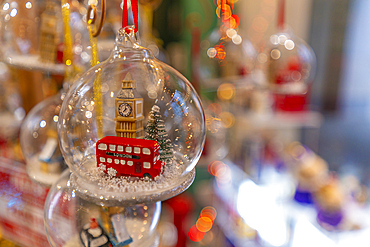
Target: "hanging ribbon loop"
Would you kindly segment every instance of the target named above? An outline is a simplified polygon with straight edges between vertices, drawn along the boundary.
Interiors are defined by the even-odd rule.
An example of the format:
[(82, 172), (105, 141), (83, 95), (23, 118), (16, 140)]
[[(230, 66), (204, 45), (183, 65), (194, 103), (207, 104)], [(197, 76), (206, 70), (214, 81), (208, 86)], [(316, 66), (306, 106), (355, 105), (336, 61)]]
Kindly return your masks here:
[[(134, 22), (135, 27), (134, 32), (136, 33), (138, 30), (138, 0), (131, 0), (131, 6)], [(124, 28), (128, 26), (128, 9), (127, 11), (128, 5), (128, 0), (123, 0), (123, 5), (122, 23), (122, 28)]]
[[(101, 15), (99, 25), (96, 29), (94, 33), (93, 32), (93, 37), (97, 37), (100, 33), (104, 24), (106, 13), (106, 0), (102, 0), (101, 3)], [(97, 9), (95, 5), (89, 5), (88, 7), (87, 16), (88, 24), (93, 24), (96, 22), (97, 14)], [(91, 17), (91, 13), (93, 14)]]

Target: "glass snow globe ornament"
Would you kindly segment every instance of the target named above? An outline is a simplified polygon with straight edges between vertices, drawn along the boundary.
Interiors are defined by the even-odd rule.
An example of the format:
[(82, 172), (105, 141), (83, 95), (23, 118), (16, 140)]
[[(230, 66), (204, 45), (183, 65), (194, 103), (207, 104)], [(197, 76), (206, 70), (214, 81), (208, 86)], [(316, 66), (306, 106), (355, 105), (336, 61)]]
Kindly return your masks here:
[(21, 126), (20, 141), (22, 152), (26, 162), (27, 172), (30, 178), (39, 183), (50, 186), (59, 178), (62, 171), (67, 167), (64, 162), (64, 160), (59, 147), (59, 143), (57, 127), (61, 105), (65, 96), (64, 90), (61, 90), (59, 93), (44, 100), (37, 104), (27, 115)]
[[(158, 239), (155, 229), (160, 213), (160, 202), (181, 193), (191, 185), (195, 176), (195, 166), (200, 157), (205, 142), (205, 122), (201, 101), (189, 82), (176, 70), (154, 58), (151, 51), (139, 45), (138, 33), (130, 26), (118, 31), (113, 51), (109, 59), (93, 67), (76, 80), (64, 99), (59, 116), (59, 135), (62, 153), (71, 173), (65, 173), (59, 182), (54, 185), (48, 197), (45, 207), (45, 224), (50, 243), (54, 246), (70, 246), (66, 243), (79, 242), (82, 247), (98, 238), (105, 243), (107, 238), (111, 243), (131, 244), (129, 246), (158, 246)], [(57, 216), (69, 208), (74, 208), (72, 218), (65, 224), (61, 224)]]
[(222, 78), (221, 81), (225, 83), (225, 80), (232, 81), (236, 81), (240, 80), (245, 81), (245, 79), (252, 71), (254, 67), (257, 54), (253, 46), (249, 40), (241, 31), (238, 24), (240, 23), (238, 15), (233, 14), (234, 4), (232, 1), (215, 1), (216, 7), (216, 13), (219, 23), (215, 29), (210, 34), (207, 39), (200, 42), (201, 52), (201, 68), (199, 72), (202, 81), (206, 81), (210, 79), (215, 79)]
[(54, 247), (59, 246), (67, 247), (110, 246), (128, 246), (132, 247), (153, 246), (158, 246), (159, 240), (159, 236), (155, 230), (159, 220), (161, 209), (161, 202), (149, 202), (138, 204), (114, 206), (112, 207), (96, 204), (80, 196), (73, 186), (70, 180), (70, 173), (67, 169), (55, 184), (51, 188), (45, 203), (45, 210), (44, 215), (46, 232), (50, 245)]
[(220, 78), (235, 80), (245, 78), (253, 71), (257, 54), (252, 44), (245, 36), (238, 33), (238, 29), (229, 27), (228, 25), (222, 25), (216, 29), (213, 30), (209, 37), (201, 42), (201, 64), (200, 75), (202, 80), (206, 80)]
[(109, 200), (120, 201), (144, 202), (152, 199), (162, 200), (175, 195), (191, 184), (195, 173), (194, 168), (201, 154), (205, 138), (205, 121), (202, 107), (199, 97), (186, 78), (177, 71), (153, 57), (151, 51), (139, 45), (138, 35), (129, 27), (118, 32), (114, 49), (109, 59), (90, 69), (75, 82), (69, 91), (62, 106), (59, 121), (59, 134), (63, 156), (72, 173), (73, 184), (81, 193), (97, 202)]
[(287, 28), (270, 36), (265, 52), (259, 55), (259, 60), (265, 62), (266, 78), (268, 86), (273, 93), (275, 98), (275, 106), (277, 109), (291, 111), (304, 110), (307, 105), (310, 86), (314, 79), (316, 67), (316, 58), (313, 50), (307, 43), (295, 35)]

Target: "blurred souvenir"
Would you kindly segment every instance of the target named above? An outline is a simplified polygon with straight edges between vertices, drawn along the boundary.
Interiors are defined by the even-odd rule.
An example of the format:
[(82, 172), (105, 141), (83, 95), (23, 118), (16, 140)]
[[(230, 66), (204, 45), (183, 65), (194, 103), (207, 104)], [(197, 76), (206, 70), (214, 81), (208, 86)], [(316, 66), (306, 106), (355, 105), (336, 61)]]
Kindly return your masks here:
[(314, 193), (318, 191), (325, 183), (328, 177), (328, 166), (326, 162), (320, 157), (307, 147), (304, 146), (296, 142), (295, 142), (290, 145), (290, 153), (296, 161), (293, 167), (293, 171), (297, 180), (297, 186), (294, 198), (297, 202), (304, 204), (313, 204), (314, 200)]
[(204, 40), (200, 43), (201, 51), (201, 58), (200, 77), (202, 80), (206, 80), (219, 78), (238, 79), (242, 78), (250, 74), (254, 68), (256, 58), (257, 54), (252, 44), (245, 36), (240, 33), (239, 27), (239, 17), (235, 14), (231, 13), (234, 7), (234, 3), (231, 1), (217, 1), (217, 6), (216, 13), (221, 22), (221, 23), (216, 29), (212, 31), (208, 38)]
[[(5, 0), (1, 4), (1, 52), (4, 62), (8, 64), (13, 71), (13, 81), (18, 82), (20, 86), (24, 109), (28, 112), (35, 105), (43, 99), (56, 93), (61, 86), (66, 68), (71, 66), (71, 59), (74, 60), (74, 70), (81, 72), (90, 63), (89, 37), (84, 16), (86, 16), (86, 6), (75, 0), (63, 0), (63, 9), (61, 1), (53, 0), (28, 1), (24, 0), (11, 1)], [(65, 41), (74, 39), (71, 43)], [(62, 56), (68, 53), (68, 58)]]
[(322, 226), (328, 230), (332, 230), (340, 225), (344, 217), (343, 208), (345, 200), (343, 191), (340, 187), (339, 180), (333, 176), (322, 186), (319, 189), (315, 194), (315, 199), (318, 209), (317, 220)]
[(21, 122), (25, 116), (25, 112), (22, 106), (22, 100), (18, 90), (17, 85), (10, 80), (11, 77), (9, 67), (4, 63), (0, 61), (0, 156), (14, 159), (21, 160), (22, 158), (19, 151), (19, 145), (18, 141), (19, 133)]
[[(305, 110), (308, 103), (309, 97), (310, 86), (314, 79), (316, 67), (316, 58), (313, 50), (305, 41), (294, 35), (292, 31), (285, 25), (284, 18), (284, 0), (280, 0), (278, 11), (278, 32), (270, 36), (266, 42), (266, 46), (264, 52), (258, 55), (258, 59), (264, 68), (266, 75), (265, 79), (275, 98), (275, 108), (280, 110), (295, 111)], [(262, 86), (265, 82), (261, 81), (259, 82)]]
[(27, 166), (27, 172), (31, 179), (35, 181), (46, 185), (50, 185), (58, 179), (61, 173), (66, 167), (59, 146), (59, 142), (57, 129), (60, 108), (66, 93), (62, 91), (55, 95), (44, 100), (35, 106), (29, 113), (22, 124), (20, 136), (20, 142), (23, 154), (25, 158)]

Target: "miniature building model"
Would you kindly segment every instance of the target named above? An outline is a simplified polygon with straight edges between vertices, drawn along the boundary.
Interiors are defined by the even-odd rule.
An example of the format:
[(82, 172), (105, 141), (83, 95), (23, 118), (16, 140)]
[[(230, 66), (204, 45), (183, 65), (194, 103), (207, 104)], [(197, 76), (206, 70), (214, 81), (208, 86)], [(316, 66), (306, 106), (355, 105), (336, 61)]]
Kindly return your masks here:
[(40, 56), (42, 62), (55, 63), (57, 50), (57, 38), (58, 40), (57, 31), (57, 21), (56, 4), (49, 1), (47, 4), (45, 11), (41, 15), (40, 40)]
[(122, 88), (115, 100), (115, 105), (116, 109), (115, 112), (116, 130), (116, 134), (118, 137), (135, 138), (142, 138), (144, 134), (143, 125), (144, 116), (143, 115), (143, 99), (136, 90), (135, 80), (126, 80), (126, 79), (122, 81)]

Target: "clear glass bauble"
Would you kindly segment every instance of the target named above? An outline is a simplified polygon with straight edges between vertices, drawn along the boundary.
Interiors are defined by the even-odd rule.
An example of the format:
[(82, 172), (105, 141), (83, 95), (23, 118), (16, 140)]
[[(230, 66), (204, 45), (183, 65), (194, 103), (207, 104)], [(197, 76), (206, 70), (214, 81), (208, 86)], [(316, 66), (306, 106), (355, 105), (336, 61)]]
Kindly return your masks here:
[[(205, 142), (205, 123), (204, 114), (201, 102), (196, 92), (186, 78), (173, 68), (154, 58), (151, 51), (139, 45), (138, 36), (129, 28), (118, 31), (114, 50), (109, 59), (90, 69), (77, 80), (70, 89), (62, 105), (59, 120), (59, 135), (62, 152), (66, 162), (72, 171), (71, 181), (77, 192), (91, 201), (108, 205), (135, 203), (164, 200), (184, 191), (193, 181), (195, 174), (195, 166), (200, 157)], [(166, 161), (161, 174), (150, 179), (134, 176), (125, 176), (119, 177), (111, 173), (106, 174), (105, 166), (100, 166), (100, 162), (112, 162), (111, 157), (97, 161), (96, 156), (96, 142), (105, 136), (114, 136), (125, 128), (124, 133), (136, 133), (136, 136), (143, 136), (142, 126), (146, 132), (149, 117), (154, 108), (164, 125), (164, 131), (168, 136), (167, 140), (172, 146), (172, 153)], [(126, 107), (124, 112), (118, 113), (122, 110), (120, 100), (122, 98), (130, 98), (130, 107)], [(119, 120), (120, 116), (127, 113), (131, 120), (136, 121), (136, 125), (131, 125), (125, 120)], [(124, 89), (130, 83), (129, 91)], [(113, 163), (120, 160), (113, 157)]]
[[(156, 229), (160, 215), (161, 209), (161, 202), (155, 202), (133, 205), (111, 207), (101, 206), (81, 198), (72, 185), (70, 178), (70, 173), (67, 169), (55, 184), (51, 188), (47, 197), (45, 205), (44, 217), (45, 229), (49, 242), (52, 247), (60, 247), (109, 246), (110, 234), (121, 235), (121, 241), (133, 247), (142, 246), (152, 247), (158, 246), (159, 238)], [(93, 241), (107, 245), (88, 245), (87, 242), (93, 244)]]
[(63, 91), (38, 103), (27, 115), (22, 124), (20, 135), (20, 143), (23, 155), (25, 159), (27, 168), (27, 172), (30, 178), (39, 183), (50, 186), (58, 179), (62, 171), (67, 167), (64, 162), (59, 146), (58, 132), (57, 127), (62, 100), (65, 95)]
[(264, 52), (259, 55), (258, 60), (264, 64), (265, 64), (266, 75), (266, 79), (269, 87), (274, 93), (290, 95), (299, 95), (306, 94), (315, 76), (316, 66), (316, 59), (315, 54), (311, 47), (303, 40), (294, 35), (290, 30), (285, 30), (270, 36), (267, 47)]
[(16, 83), (15, 83), (10, 80), (11, 76), (8, 67), (4, 62), (0, 62), (0, 156), (14, 159), (15, 160), (22, 160), (22, 158), (19, 154), (15, 149), (18, 145), (19, 130), (22, 122), (25, 116), (25, 112), (21, 105), (22, 105), (22, 100)]
[(200, 75), (202, 81), (206, 81), (210, 79), (226, 78), (229, 79), (241, 79), (247, 77), (253, 71), (257, 54), (251, 42), (243, 35), (239, 34), (237, 30), (232, 28), (228, 28), (224, 25), (223, 25), (212, 31), (208, 38), (202, 41), (200, 45), (201, 46)]

